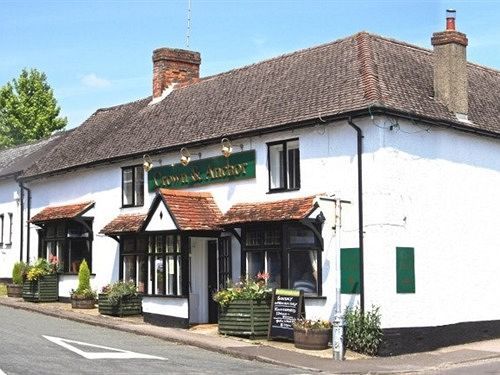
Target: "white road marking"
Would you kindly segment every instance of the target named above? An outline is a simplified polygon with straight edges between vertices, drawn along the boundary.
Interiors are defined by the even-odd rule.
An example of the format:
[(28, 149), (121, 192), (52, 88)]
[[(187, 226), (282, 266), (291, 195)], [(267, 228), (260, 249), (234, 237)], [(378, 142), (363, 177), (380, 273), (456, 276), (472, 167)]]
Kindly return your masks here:
[(5, 375), (7, 374), (0, 369), (0, 375)]
[[(155, 356), (118, 349), (71, 340), (55, 337), (42, 335), (44, 338), (73, 352), (87, 359), (147, 359), (168, 360), (165, 358)], [(77, 345), (108, 350), (101, 352), (86, 352), (71, 345), (69, 343), (77, 344)], [(0, 371), (0, 375), (5, 375)]]

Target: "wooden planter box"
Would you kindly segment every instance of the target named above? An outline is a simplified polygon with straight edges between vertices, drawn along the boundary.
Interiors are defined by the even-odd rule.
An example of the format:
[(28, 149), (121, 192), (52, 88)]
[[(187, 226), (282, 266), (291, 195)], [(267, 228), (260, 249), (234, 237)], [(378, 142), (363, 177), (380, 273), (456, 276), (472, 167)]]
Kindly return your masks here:
[(94, 298), (76, 298), (72, 296), (71, 299), (72, 308), (75, 309), (91, 309), (95, 308), (95, 304), (96, 302)]
[(19, 298), (22, 297), (22, 293), (23, 287), (22, 285), (12, 284), (7, 284), (7, 296), (10, 297), (15, 297)]
[(27, 280), (23, 283), (22, 296), (24, 300), (32, 302), (51, 302), (58, 301), (58, 275), (56, 274), (41, 276), (38, 280), (32, 281)]
[(313, 350), (323, 350), (328, 348), (330, 346), (328, 344), (330, 340), (332, 332), (332, 329), (326, 328), (311, 329), (301, 328), (294, 328), (294, 343), (295, 347), (302, 349)]
[(218, 329), (221, 334), (254, 338), (267, 336), (270, 319), (270, 300), (254, 301), (256, 300), (234, 300), (226, 307), (220, 309), (219, 314)]
[(109, 302), (108, 295), (100, 293), (98, 297), (98, 305), (99, 313), (105, 315), (118, 316), (120, 317), (132, 315), (140, 315), (142, 312), (142, 298), (140, 295), (136, 296), (122, 298), (118, 305), (113, 305)]

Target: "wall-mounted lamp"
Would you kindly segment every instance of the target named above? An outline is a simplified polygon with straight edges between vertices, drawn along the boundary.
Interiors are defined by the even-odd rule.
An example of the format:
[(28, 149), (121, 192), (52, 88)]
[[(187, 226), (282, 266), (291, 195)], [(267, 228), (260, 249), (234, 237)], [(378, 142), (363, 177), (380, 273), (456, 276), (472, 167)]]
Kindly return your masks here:
[(223, 155), (227, 158), (228, 157), (232, 154), (232, 146), (228, 138), (223, 138), (221, 142), (221, 151)]
[(146, 155), (143, 155), (143, 167), (145, 172), (149, 172), (153, 166), (152, 160), (148, 154), (144, 154)]
[(180, 160), (181, 164), (185, 166), (188, 165), (191, 159), (191, 155), (187, 148), (183, 147), (180, 151), (181, 156)]

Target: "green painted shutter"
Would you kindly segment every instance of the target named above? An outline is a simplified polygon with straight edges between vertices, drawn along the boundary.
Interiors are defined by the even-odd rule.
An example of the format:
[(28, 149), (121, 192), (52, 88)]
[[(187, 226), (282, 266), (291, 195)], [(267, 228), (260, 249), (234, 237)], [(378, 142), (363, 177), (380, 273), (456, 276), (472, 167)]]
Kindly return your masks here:
[(414, 248), (408, 247), (396, 247), (396, 260), (397, 282), (397, 293), (415, 293), (415, 279), (414, 256)]
[(346, 294), (360, 294), (360, 248), (345, 248), (341, 250), (341, 293)]

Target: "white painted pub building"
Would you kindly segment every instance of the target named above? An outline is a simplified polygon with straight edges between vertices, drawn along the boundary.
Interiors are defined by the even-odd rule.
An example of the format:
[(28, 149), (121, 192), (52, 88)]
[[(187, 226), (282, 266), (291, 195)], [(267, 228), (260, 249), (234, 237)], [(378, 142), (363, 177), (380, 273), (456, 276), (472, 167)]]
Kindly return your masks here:
[[(307, 317), (333, 319), (336, 287), (341, 289), (341, 305), (380, 306), (385, 339), (381, 354), (399, 353), (500, 335), (500, 303), (498, 296), (500, 253), (500, 72), (465, 61), (467, 37), (454, 29), (454, 17), (448, 17), (447, 30), (432, 35), (433, 51), (363, 32), (328, 44), (300, 51), (210, 77), (199, 78), (200, 55), (196, 52), (162, 48), (153, 52), (153, 96), (134, 102), (99, 110), (24, 171), (20, 179), (31, 192), (31, 216), (23, 234), (31, 233), (30, 249), (22, 249), (24, 259), (57, 255), (65, 266), (59, 282), (60, 298), (68, 298), (77, 281), (76, 271), (82, 259), (89, 260), (95, 289), (117, 280), (133, 280), (142, 294), (144, 319), (154, 324), (177, 326), (217, 321), (217, 308), (210, 295), (231, 280), (268, 271), (270, 286), (304, 290)], [(339, 209), (335, 207), (335, 198), (344, 201)]]

